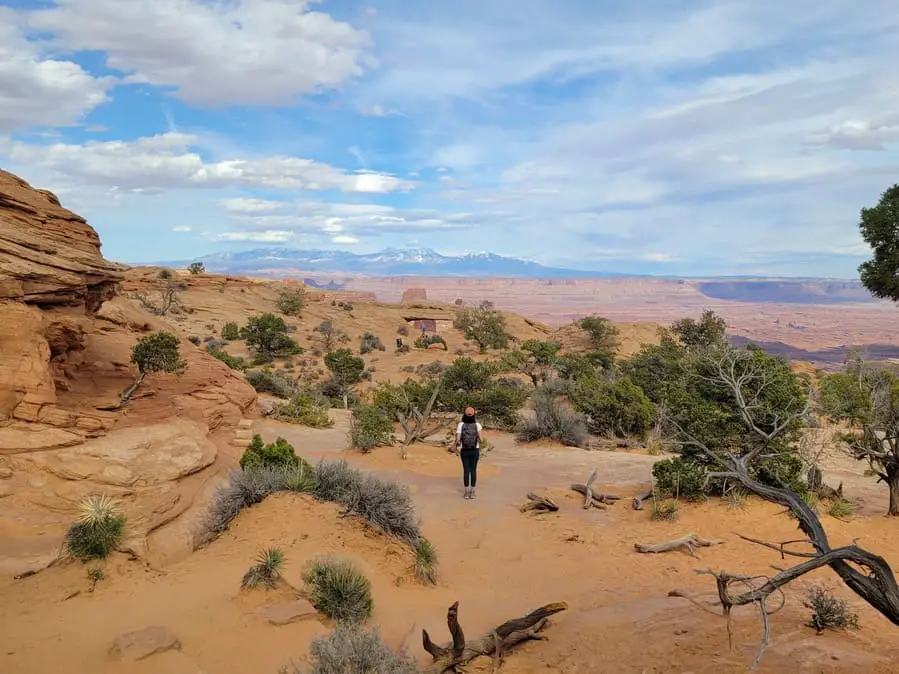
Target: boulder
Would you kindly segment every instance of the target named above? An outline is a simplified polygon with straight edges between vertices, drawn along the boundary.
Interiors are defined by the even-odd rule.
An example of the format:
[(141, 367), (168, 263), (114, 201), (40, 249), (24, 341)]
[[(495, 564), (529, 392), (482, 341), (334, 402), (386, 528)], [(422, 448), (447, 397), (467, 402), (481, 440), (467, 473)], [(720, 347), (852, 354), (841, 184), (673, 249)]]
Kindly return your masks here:
[(152, 626), (123, 634), (116, 637), (110, 649), (110, 655), (117, 658), (128, 661), (136, 661), (144, 659), (155, 654), (173, 650), (180, 650), (181, 646), (180, 640), (167, 628), (163, 626)]

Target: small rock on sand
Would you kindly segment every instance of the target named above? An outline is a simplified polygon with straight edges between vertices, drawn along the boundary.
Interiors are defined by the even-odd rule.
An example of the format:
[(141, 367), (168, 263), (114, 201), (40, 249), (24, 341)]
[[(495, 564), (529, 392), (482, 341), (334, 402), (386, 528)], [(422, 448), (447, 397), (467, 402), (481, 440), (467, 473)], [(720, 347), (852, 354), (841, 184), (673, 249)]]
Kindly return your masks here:
[(134, 661), (141, 660), (155, 654), (175, 649), (180, 651), (181, 645), (179, 639), (167, 628), (163, 626), (152, 626), (117, 636), (110, 650), (111, 655), (127, 661)]

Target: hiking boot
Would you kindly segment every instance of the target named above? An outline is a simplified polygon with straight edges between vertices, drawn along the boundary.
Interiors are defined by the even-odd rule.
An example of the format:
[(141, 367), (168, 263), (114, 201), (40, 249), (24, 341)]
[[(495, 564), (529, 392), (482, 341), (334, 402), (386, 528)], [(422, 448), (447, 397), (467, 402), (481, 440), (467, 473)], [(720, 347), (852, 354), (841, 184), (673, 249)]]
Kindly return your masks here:
[(469, 496), (468, 498), (473, 499), (475, 498), (475, 491), (476, 491), (475, 487), (471, 487), (470, 489)]
[(471, 488), (469, 487), (465, 487), (464, 495), (463, 498), (467, 499), (471, 498)]

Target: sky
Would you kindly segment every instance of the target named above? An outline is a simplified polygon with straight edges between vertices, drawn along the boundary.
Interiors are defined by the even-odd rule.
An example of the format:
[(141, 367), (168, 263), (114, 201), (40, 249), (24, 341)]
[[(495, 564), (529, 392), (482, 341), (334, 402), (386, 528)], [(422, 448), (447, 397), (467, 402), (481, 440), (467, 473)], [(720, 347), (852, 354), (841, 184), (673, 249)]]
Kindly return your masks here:
[(899, 1), (889, 0), (327, 0), (0, 0), (0, 166), (58, 195), (64, 205), (87, 218), (100, 234), (105, 257), (129, 263), (190, 258), (210, 253), (276, 246), (373, 252), (389, 247), (429, 247), (445, 254), (488, 251), (556, 266), (646, 274), (715, 275), (756, 274), (853, 278), (870, 251), (858, 234), (859, 212), (899, 179)]

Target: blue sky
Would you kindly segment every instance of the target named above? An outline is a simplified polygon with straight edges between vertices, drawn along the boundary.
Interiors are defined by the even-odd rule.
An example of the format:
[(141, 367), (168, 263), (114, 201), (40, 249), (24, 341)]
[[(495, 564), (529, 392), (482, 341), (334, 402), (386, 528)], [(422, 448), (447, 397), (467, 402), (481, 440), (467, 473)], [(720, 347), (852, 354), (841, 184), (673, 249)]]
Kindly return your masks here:
[(858, 212), (899, 179), (899, 3), (894, 0), (640, 0), (368, 0), (55, 0), (0, 0), (0, 166), (58, 194), (64, 205), (87, 217), (101, 235), (107, 258), (134, 262), (192, 257), (212, 252), (276, 245), (369, 252), (388, 247), (431, 247), (447, 255), (481, 250), (585, 269), (685, 275), (746, 274), (853, 277), (870, 252), (858, 235)]

